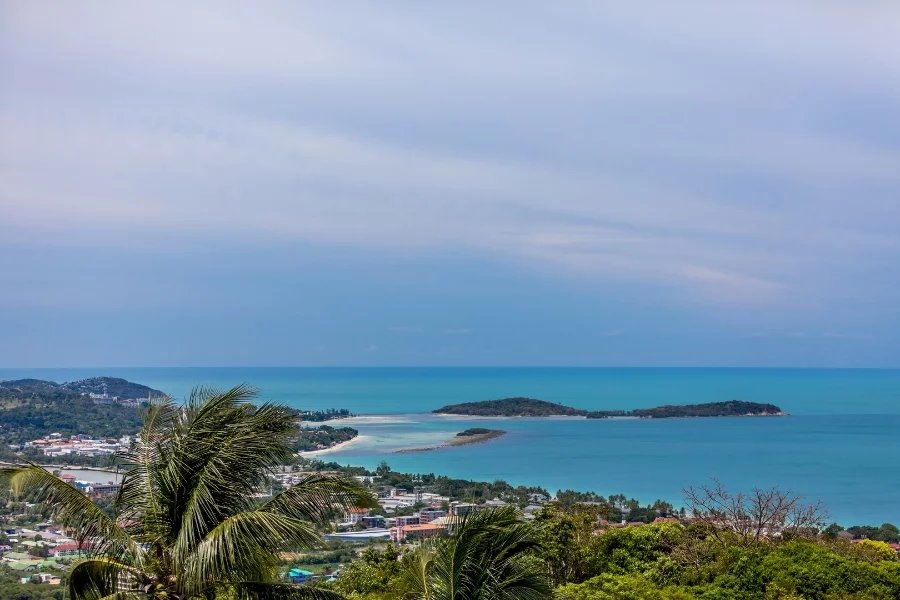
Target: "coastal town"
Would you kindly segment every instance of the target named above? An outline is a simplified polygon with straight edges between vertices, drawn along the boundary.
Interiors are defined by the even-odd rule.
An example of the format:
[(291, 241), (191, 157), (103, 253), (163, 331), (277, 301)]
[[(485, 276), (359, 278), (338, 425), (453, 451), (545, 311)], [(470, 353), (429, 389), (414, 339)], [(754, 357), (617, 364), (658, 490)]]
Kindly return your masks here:
[[(535, 520), (546, 509), (550, 511), (571, 500), (536, 491), (502, 499), (498, 497), (473, 501), (434, 492), (425, 485), (396, 486), (383, 484), (378, 475), (356, 475), (356, 479), (377, 496), (377, 508), (351, 507), (331, 522), (331, 527), (321, 533), (321, 551), (300, 555), (285, 553), (281, 570), (283, 581), (293, 583), (336, 582), (349, 561), (323, 562), (315, 557), (339, 554), (344, 557), (358, 556), (368, 548), (382, 548), (386, 545), (413, 546), (450, 535), (463, 520), (476, 512), (512, 506), (526, 522)], [(0, 568), (16, 574), (19, 582), (53, 586), (60, 585), (71, 566), (80, 559), (90, 556), (93, 545), (90, 539), (78, 539), (76, 532), (53, 522), (36, 520), (41, 513), (38, 506), (21, 503), (6, 505), (18, 509), (0, 515)], [(695, 519), (683, 513), (659, 509), (641, 513), (642, 519), (629, 518), (630, 511), (623, 504), (618, 519), (605, 518), (601, 509), (606, 503), (584, 500), (575, 502), (571, 508), (593, 514), (593, 528), (597, 536), (605, 531), (667, 523), (689, 524)], [(90, 471), (82, 469), (56, 471), (60, 478), (98, 503), (110, 503), (119, 491), (118, 476), (111, 472), (105, 482), (103, 471), (91, 470), (92, 482), (78, 477)], [(311, 463), (309, 469), (297, 466), (283, 467), (270, 476), (270, 484), (259, 489), (257, 496), (263, 501), (277, 492), (302, 483), (322, 465)], [(835, 532), (835, 538), (859, 544), (867, 538), (858, 531), (842, 530)], [(89, 440), (60, 440), (51, 437), (48, 448), (68, 444), (85, 444)], [(900, 541), (886, 545), (900, 558)], [(764, 533), (769, 537), (779, 537), (783, 532), (773, 529)]]

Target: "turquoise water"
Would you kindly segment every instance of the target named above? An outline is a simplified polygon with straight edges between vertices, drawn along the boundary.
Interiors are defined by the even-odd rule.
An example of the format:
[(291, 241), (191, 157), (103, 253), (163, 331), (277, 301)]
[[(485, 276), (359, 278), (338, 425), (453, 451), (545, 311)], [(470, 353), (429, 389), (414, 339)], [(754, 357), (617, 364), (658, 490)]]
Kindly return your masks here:
[[(121, 369), (0, 369), (0, 379), (35, 377), (63, 381), (98, 375), (126, 377), (183, 398), (197, 383), (225, 387), (244, 381), (261, 388), (263, 397), (303, 408), (347, 408), (360, 415), (382, 415), (354, 422), (363, 439), (327, 457), (338, 462), (373, 467), (383, 459), (400, 471), (442, 473), (458, 477), (540, 485), (554, 491), (563, 488), (594, 490), (601, 494), (624, 493), (650, 502), (658, 497), (679, 503), (682, 487), (707, 483), (715, 476), (734, 489), (778, 485), (824, 503), (834, 518), (844, 523), (900, 521), (900, 370), (727, 369), (388, 368), (133, 368)], [(738, 399), (775, 403), (791, 414), (784, 418), (745, 418), (645, 420), (511, 419), (497, 421), (451, 419), (423, 414), (444, 404), (519, 395), (531, 396), (590, 409), (629, 408)], [(422, 453), (394, 454), (397, 449), (433, 444), (475, 424), (506, 429), (510, 434), (485, 444)]]

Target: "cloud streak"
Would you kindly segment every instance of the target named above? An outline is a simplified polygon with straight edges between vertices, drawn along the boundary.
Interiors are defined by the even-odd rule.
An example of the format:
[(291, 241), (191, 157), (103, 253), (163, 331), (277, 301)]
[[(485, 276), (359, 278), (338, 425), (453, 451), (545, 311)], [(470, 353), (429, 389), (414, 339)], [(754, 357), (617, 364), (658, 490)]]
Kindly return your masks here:
[(541, 277), (562, 277), (579, 285), (648, 286), (674, 305), (718, 308), (739, 317), (749, 306), (791, 315), (811, 307), (820, 312), (890, 290), (898, 269), (888, 268), (874, 285), (870, 265), (900, 260), (898, 188), (900, 184), (900, 55), (892, 29), (900, 10), (888, 2), (848, 10), (839, 3), (756, 3), (751, 9), (704, 2), (626, 6), (520, 4), (499, 7), (352, 4), (342, 14), (314, 4), (266, 3), (257, 7), (163, 3), (147, 7), (42, 6), (22, 2), (9, 5), (0, 34), (0, 232), (9, 244), (47, 237), (62, 245), (139, 243), (152, 253), (232, 236), (255, 248), (275, 242), (424, 257), (460, 253)]

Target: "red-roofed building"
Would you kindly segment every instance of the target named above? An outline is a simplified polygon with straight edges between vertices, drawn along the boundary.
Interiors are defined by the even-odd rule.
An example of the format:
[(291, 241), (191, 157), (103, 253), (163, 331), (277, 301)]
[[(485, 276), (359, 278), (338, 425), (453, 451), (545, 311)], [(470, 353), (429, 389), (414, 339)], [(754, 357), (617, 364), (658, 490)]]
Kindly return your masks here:
[(441, 535), (447, 531), (446, 526), (434, 523), (427, 523), (425, 524), (418, 524), (393, 527), (390, 530), (390, 537), (392, 541), (397, 542), (403, 541), (407, 539), (423, 539), (435, 537)]
[(86, 552), (92, 550), (92, 544), (89, 542), (84, 542), (80, 544), (73, 542), (60, 544), (48, 550), (48, 554), (53, 557), (68, 556), (73, 556), (82, 552)]

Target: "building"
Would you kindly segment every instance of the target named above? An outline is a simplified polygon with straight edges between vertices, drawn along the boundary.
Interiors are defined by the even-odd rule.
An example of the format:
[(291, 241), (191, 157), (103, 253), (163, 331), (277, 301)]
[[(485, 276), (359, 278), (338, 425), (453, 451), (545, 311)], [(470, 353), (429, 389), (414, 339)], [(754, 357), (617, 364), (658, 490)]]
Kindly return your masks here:
[(351, 507), (348, 511), (346, 517), (346, 521), (350, 523), (354, 524), (360, 521), (365, 517), (369, 515), (370, 510), (365, 508)]
[(395, 542), (399, 542), (416, 539), (426, 539), (436, 537), (444, 534), (447, 530), (445, 526), (434, 523), (428, 523), (424, 524), (420, 524), (392, 527), (390, 530), (390, 539)]
[(84, 542), (80, 545), (75, 542), (62, 543), (48, 550), (48, 554), (52, 557), (77, 556), (92, 549), (92, 546), (90, 542)]
[(89, 485), (88, 492), (96, 496), (102, 497), (115, 496), (118, 492), (121, 485), (111, 482), (106, 483), (96, 483)]
[(464, 516), (478, 510), (478, 506), (477, 504), (455, 502), (450, 504), (450, 514), (453, 516)]
[(419, 523), (428, 523), (433, 521), (438, 518), (446, 516), (446, 511), (439, 509), (424, 509), (419, 511)]
[(360, 519), (359, 522), (362, 522), (366, 528), (386, 528), (386, 521), (385, 517), (378, 515), (375, 516), (365, 516)]

